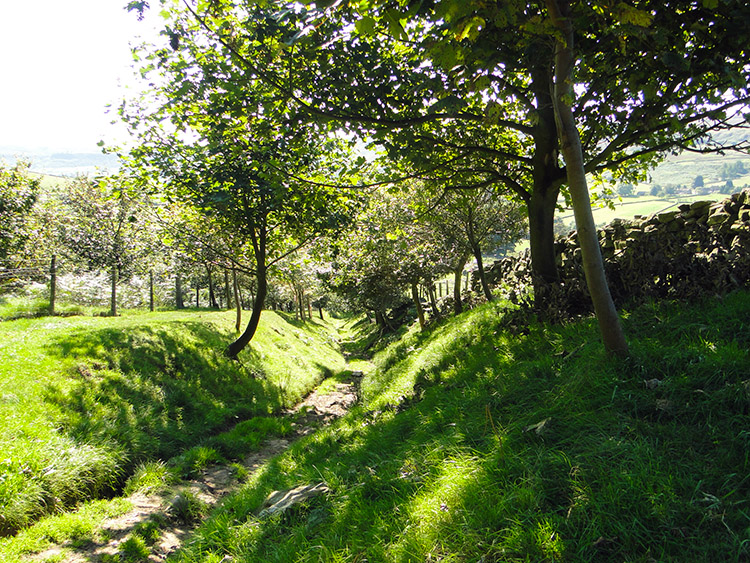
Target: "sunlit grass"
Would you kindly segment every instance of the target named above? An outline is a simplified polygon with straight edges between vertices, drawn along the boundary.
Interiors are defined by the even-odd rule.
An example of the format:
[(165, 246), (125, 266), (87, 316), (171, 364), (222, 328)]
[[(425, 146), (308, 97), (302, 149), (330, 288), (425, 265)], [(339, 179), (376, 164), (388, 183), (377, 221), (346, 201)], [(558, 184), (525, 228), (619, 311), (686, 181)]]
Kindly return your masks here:
[[(511, 335), (503, 327), (503, 304), (490, 304), (422, 333), (414, 330), (374, 359), (377, 369), (364, 376), (364, 403), (335, 424), (303, 440), (259, 471), (200, 528), (192, 544), (175, 561), (219, 561), (226, 555), (242, 561), (688, 561), (741, 561), (750, 556), (750, 514), (745, 506), (750, 495), (749, 390), (750, 294), (744, 292), (701, 304), (652, 304), (624, 314), (632, 352), (627, 360), (608, 359), (602, 351), (596, 325), (588, 319), (559, 328), (533, 324), (526, 335)], [(323, 481), (332, 491), (279, 516), (265, 519), (256, 514), (266, 496), (272, 491)]]
[(319, 382), (344, 368), (344, 361), (337, 347), (335, 328), (319, 320), (295, 324), (270, 311), (264, 312), (256, 338), (236, 363), (222, 356), (224, 347), (234, 338), (232, 314), (204, 311), (126, 314), (117, 318), (83, 317), (50, 317), (0, 322), (0, 535), (20, 529), (46, 513), (73, 506), (83, 500), (118, 490), (139, 464), (155, 460), (166, 460), (199, 446), (216, 451), (215, 457), (198, 455), (185, 463), (188, 474), (201, 464), (235, 457), (245, 448), (257, 447), (260, 439), (273, 429), (261, 428), (221, 442), (221, 432), (252, 417), (269, 415), (297, 402)]
[[(5, 563), (12, 563), (23, 560), (24, 555), (41, 552), (53, 546), (68, 543), (72, 546), (83, 545), (91, 542), (103, 540), (101, 525), (105, 519), (122, 515), (132, 508), (131, 503), (124, 499), (94, 501), (84, 505), (78, 510), (63, 514), (44, 517), (34, 525), (19, 532), (17, 536), (8, 538), (0, 538), (0, 556)], [(68, 560), (63, 551), (60, 561)]]

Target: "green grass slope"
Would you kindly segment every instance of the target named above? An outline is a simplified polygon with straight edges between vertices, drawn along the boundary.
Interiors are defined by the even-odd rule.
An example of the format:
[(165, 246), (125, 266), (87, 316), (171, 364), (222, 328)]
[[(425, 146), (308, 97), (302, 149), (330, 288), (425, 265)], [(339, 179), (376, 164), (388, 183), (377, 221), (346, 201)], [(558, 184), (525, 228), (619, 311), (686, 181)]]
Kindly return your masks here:
[[(489, 304), (421, 333), (411, 333), (375, 358), (378, 367), (363, 380), (363, 404), (330, 427), (304, 439), (257, 474), (205, 522), (189, 545), (172, 559), (183, 562), (256, 561), (397, 562), (458, 561), (746, 561), (750, 555), (750, 357), (750, 292), (740, 292), (714, 302), (646, 306), (624, 315), (632, 352), (627, 361), (605, 358), (594, 322), (584, 321), (561, 327), (532, 326), (530, 330), (508, 330), (502, 304)], [(269, 492), (323, 481), (331, 491), (279, 515), (263, 517), (258, 512)]]
[(344, 360), (338, 349), (336, 326), (317, 320), (301, 323), (269, 311), (264, 313), (257, 336), (236, 363), (223, 358), (222, 350), (233, 337), (233, 313), (189, 311), (133, 314), (115, 318), (51, 317), (0, 322), (0, 535), (12, 533), (45, 513), (57, 512), (80, 501), (116, 491), (139, 464), (149, 460), (168, 459), (204, 442), (236, 422), (270, 414), (293, 404), (327, 376), (344, 368)]

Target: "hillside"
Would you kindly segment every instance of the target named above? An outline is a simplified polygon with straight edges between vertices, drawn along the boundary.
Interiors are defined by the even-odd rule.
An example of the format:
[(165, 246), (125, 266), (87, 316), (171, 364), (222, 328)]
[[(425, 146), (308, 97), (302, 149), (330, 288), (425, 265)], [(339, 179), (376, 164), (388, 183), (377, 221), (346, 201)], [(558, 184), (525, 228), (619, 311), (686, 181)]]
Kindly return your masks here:
[[(587, 319), (561, 328), (538, 325), (519, 330), (505, 304), (489, 304), (441, 323), (424, 333), (413, 331), (374, 357), (377, 368), (362, 382), (362, 404), (337, 423), (296, 443), (292, 448), (250, 476), (246, 485), (208, 518), (186, 547), (170, 561), (273, 561), (740, 561), (750, 556), (748, 433), (750, 402), (748, 372), (750, 294), (746, 291), (703, 303), (650, 305), (623, 314), (633, 353), (626, 361), (604, 358), (595, 325)], [(328, 492), (274, 517), (259, 512), (271, 491), (323, 483)]]
[[(265, 417), (295, 404), (321, 381), (344, 368), (344, 360), (339, 350), (337, 323), (316, 320), (300, 323), (270, 311), (264, 313), (262, 325), (252, 346), (241, 357), (241, 364), (224, 358), (221, 351), (232, 338), (232, 312), (184, 311), (132, 314), (115, 318), (92, 317), (40, 318), (0, 322), (0, 488), (0, 536), (15, 532), (47, 513), (64, 510), (90, 498), (109, 495), (119, 490), (141, 462), (171, 459), (209, 441), (232, 424), (257, 417)], [(240, 443), (230, 447), (223, 442), (215, 444), (214, 460), (243, 452)]]

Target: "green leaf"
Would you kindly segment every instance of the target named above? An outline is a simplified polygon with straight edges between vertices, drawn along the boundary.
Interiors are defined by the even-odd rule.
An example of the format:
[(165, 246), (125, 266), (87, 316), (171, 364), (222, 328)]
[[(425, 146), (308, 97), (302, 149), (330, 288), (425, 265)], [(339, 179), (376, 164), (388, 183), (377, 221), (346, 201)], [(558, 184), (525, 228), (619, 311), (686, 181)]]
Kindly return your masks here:
[(358, 34), (365, 36), (370, 36), (374, 35), (376, 28), (376, 23), (375, 19), (369, 16), (365, 16), (358, 20), (355, 24), (355, 29)]
[(617, 5), (614, 16), (622, 23), (634, 25), (640, 27), (646, 27), (650, 26), (653, 20), (653, 15), (647, 11), (637, 9), (622, 2)]
[(462, 27), (460, 27), (456, 34), (456, 40), (461, 41), (468, 38), (471, 41), (475, 41), (484, 25), (485, 26), (486, 22), (483, 17), (475, 16), (464, 23)]

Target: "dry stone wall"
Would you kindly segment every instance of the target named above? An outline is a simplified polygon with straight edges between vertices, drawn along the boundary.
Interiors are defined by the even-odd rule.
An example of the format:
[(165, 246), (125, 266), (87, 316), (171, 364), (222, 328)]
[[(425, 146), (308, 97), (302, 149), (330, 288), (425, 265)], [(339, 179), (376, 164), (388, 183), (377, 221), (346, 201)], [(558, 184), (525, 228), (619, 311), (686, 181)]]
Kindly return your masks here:
[[(688, 300), (708, 295), (723, 294), (750, 283), (750, 188), (720, 202), (702, 201), (679, 205), (676, 209), (629, 221), (617, 219), (598, 232), (611, 291), (617, 305), (637, 303), (654, 298)], [(575, 232), (555, 243), (562, 284), (554, 289), (554, 304), (566, 316), (590, 312), (591, 306), (584, 279), (579, 247)], [(487, 273), (492, 284), (504, 286), (512, 295), (522, 293), (531, 282), (530, 262), (527, 254), (516, 258), (507, 258), (493, 264)]]

